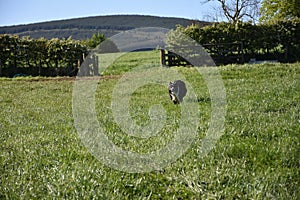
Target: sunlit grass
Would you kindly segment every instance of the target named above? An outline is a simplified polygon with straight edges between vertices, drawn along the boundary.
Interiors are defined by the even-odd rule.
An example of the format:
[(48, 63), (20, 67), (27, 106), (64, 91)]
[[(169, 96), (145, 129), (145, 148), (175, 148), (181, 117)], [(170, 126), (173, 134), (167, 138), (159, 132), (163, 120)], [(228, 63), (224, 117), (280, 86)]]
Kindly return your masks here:
[[(11, 79), (0, 79), (0, 199), (41, 199), (45, 198), (72, 199), (212, 199), (294, 199), (299, 198), (299, 176), (300, 90), (300, 64), (287, 64), (236, 65), (219, 67), (225, 86), (227, 98), (227, 112), (225, 126), (225, 133), (218, 142), (215, 148), (204, 158), (199, 157), (198, 151), (201, 140), (208, 128), (211, 114), (209, 93), (204, 81), (192, 68), (173, 68), (183, 74), (192, 85), (198, 97), (200, 112), (198, 132), (199, 138), (182, 157), (161, 171), (141, 174), (133, 174), (117, 171), (104, 165), (94, 158), (82, 144), (75, 129), (72, 113), (72, 94), (74, 79), (25, 78)], [(131, 116), (139, 124), (146, 124), (150, 121), (148, 113), (149, 107), (154, 104), (162, 104), (168, 113), (167, 124), (160, 136), (144, 140), (127, 136), (114, 121), (111, 111), (112, 92), (119, 77), (111, 77), (99, 81), (96, 97), (97, 101), (96, 106), (98, 118), (106, 126), (108, 138), (124, 149), (143, 153), (161, 148), (172, 138), (172, 134), (180, 117), (180, 107), (173, 105), (168, 96), (166, 88), (160, 85), (147, 85), (135, 91), (130, 101)], [(157, 52), (147, 52), (130, 54), (123, 57), (105, 73), (116, 75), (123, 73), (124, 69), (118, 70), (117, 66), (137, 66), (141, 64), (144, 57), (151, 58), (148, 62), (155, 63), (159, 62)]]

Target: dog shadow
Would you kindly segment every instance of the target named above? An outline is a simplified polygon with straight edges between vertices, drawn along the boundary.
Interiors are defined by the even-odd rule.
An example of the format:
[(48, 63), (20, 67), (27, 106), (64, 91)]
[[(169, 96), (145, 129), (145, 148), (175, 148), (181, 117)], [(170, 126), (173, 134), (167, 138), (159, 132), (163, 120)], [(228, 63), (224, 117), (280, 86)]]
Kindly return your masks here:
[(206, 103), (210, 103), (211, 102), (211, 98), (209, 97), (197, 97), (197, 99), (196, 100), (191, 98), (186, 99), (187, 102), (191, 102)]

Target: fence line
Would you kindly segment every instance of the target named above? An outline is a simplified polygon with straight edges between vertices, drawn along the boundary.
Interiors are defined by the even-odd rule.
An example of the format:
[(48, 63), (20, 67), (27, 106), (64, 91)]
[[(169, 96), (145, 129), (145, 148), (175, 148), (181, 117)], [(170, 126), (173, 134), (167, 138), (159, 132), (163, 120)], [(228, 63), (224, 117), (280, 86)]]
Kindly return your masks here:
[[(203, 44), (202, 46), (206, 51), (212, 58), (216, 64), (217, 65), (221, 65), (237, 63), (241, 64), (245, 63), (245, 58), (244, 54), (243, 43), (241, 42), (239, 43), (229, 43), (207, 44)], [(184, 58), (179, 55), (176, 54), (169, 50), (163, 49), (159, 49), (160, 51), (160, 62), (162, 66), (192, 66), (192, 64)], [(186, 46), (188, 47), (183, 47), (182, 46), (181, 51), (185, 51), (187, 52), (194, 47), (190, 47)]]

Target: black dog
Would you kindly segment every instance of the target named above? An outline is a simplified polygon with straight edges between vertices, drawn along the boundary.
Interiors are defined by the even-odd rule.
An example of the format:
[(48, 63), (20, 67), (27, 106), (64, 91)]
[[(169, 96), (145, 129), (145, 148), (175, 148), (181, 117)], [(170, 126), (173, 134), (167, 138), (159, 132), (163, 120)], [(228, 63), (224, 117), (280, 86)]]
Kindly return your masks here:
[(174, 82), (170, 82), (168, 88), (170, 97), (174, 104), (180, 104), (185, 96), (187, 92), (187, 90), (184, 82), (180, 80), (175, 80)]

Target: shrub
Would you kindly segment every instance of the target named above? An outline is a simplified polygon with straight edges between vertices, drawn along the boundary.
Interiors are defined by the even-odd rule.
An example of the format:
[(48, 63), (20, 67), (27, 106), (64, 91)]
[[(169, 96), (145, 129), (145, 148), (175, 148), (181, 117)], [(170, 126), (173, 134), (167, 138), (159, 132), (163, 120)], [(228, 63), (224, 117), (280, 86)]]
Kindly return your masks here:
[(252, 57), (257, 57), (261, 59), (277, 59), (283, 62), (294, 62), (300, 60), (300, 20), (293, 20), (289, 21), (283, 21), (271, 24), (264, 24), (254, 25), (250, 23), (239, 23), (235, 25), (228, 23), (216, 23), (211, 26), (202, 27), (196, 24), (187, 27), (179, 26), (177, 27), (176, 31), (180, 31), (186, 34), (199, 43), (203, 45), (206, 44), (235, 43), (243, 42), (243, 52), (247, 61)]

